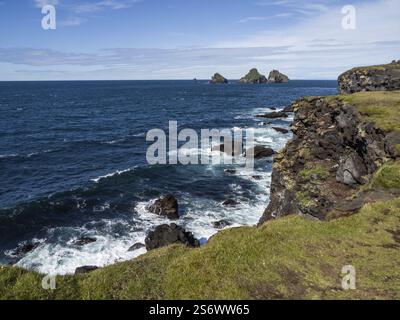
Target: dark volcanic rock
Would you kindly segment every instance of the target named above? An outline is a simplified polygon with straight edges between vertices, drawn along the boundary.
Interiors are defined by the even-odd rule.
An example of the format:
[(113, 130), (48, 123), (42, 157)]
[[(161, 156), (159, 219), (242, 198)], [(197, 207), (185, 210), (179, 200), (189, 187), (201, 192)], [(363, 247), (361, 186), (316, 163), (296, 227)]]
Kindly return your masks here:
[(93, 237), (82, 237), (73, 242), (74, 245), (81, 246), (85, 246), (85, 245), (93, 243), (97, 241), (97, 239)]
[(291, 127), (294, 134), (293, 138), (280, 153), (275, 156), (272, 177), (270, 202), (259, 223), (291, 214), (302, 214), (324, 220), (332, 210), (357, 209), (358, 203), (344, 203), (343, 200), (356, 196), (361, 186), (369, 181), (373, 173), (382, 165), (396, 156), (386, 134), (369, 123), (364, 122), (363, 118), (355, 107), (345, 103), (341, 100), (317, 97), (301, 99), (293, 104), (295, 112), (294, 120)]
[(14, 258), (20, 258), (24, 256), (35, 249), (40, 245), (40, 242), (36, 242), (32, 241), (33, 242), (24, 242), (18, 245), (15, 249), (11, 250), (9, 254), (8, 255)]
[(84, 274), (89, 273), (98, 269), (100, 269), (96, 266), (82, 266), (84, 267), (80, 267), (76, 268), (75, 273), (75, 275)]
[(242, 83), (251, 84), (263, 84), (268, 82), (266, 77), (264, 75), (260, 74), (256, 68), (252, 68), (247, 75), (240, 79), (241, 84)]
[(222, 74), (216, 73), (212, 76), (212, 80), (211, 78), (210, 83), (215, 84), (227, 84), (228, 82), (228, 80), (221, 75)]
[(268, 78), (268, 82), (271, 83), (285, 83), (289, 82), (289, 78), (285, 75), (281, 73), (277, 70), (272, 70), (274, 71), (271, 71)]
[(285, 134), (289, 133), (289, 130), (283, 128), (277, 127), (272, 127), (275, 131)]
[(227, 200), (222, 203), (222, 205), (231, 207), (239, 205), (240, 203), (232, 199), (229, 199)]
[(179, 219), (178, 208), (178, 202), (176, 198), (172, 195), (168, 195), (163, 198), (156, 200), (154, 203), (147, 206), (147, 210), (153, 213), (161, 216), (165, 216), (170, 219)]
[(224, 172), (230, 174), (236, 174), (237, 170), (235, 169), (225, 169)]
[(217, 221), (213, 223), (213, 227), (217, 229), (223, 229), (231, 225), (231, 223), (226, 220), (219, 220), (221, 221)]
[(253, 153), (254, 155), (254, 159), (259, 159), (273, 156), (275, 153), (275, 151), (273, 149), (264, 147), (262, 146), (255, 146), (254, 148), (248, 149), (246, 153)]
[(400, 90), (400, 63), (396, 62), (390, 64), (370, 67), (361, 67), (352, 69), (340, 75), (338, 80), (339, 84), (340, 93), (353, 93), (363, 91), (379, 91)]
[(291, 113), (294, 112), (294, 108), (293, 105), (289, 105), (291, 106), (286, 106), (283, 110), (283, 112), (287, 113)]
[(280, 111), (278, 112), (273, 112), (265, 114), (256, 115), (256, 117), (261, 118), (272, 118), (270, 119), (279, 118), (286, 118), (289, 116), (285, 113), (287, 112)]
[(135, 244), (131, 246), (128, 250), (128, 252), (136, 251), (137, 250), (145, 247), (145, 245), (141, 243), (135, 243)]
[(180, 227), (175, 224), (169, 225), (163, 225), (159, 226), (153, 231), (149, 233), (145, 240), (146, 248), (148, 251), (176, 243), (181, 243), (191, 247), (197, 247), (200, 245), (198, 240), (194, 238), (193, 234)]

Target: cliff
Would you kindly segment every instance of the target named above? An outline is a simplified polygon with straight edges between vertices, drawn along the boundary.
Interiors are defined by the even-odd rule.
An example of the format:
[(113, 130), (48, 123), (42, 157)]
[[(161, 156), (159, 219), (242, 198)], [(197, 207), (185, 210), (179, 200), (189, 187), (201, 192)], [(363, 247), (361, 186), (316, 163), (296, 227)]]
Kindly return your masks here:
[(400, 90), (400, 60), (398, 61), (394, 61), (390, 64), (365, 67), (360, 67), (354, 68), (340, 75), (338, 79), (339, 87), (341, 93), (353, 93), (363, 91), (377, 91)]
[[(300, 214), (307, 215), (320, 219), (324, 219), (334, 216), (347, 215), (360, 209), (366, 202), (382, 198), (391, 198), (398, 194), (383, 193), (377, 190), (363, 190), (362, 186), (370, 184), (374, 173), (384, 165), (395, 160), (397, 155), (396, 146), (400, 141), (398, 126), (400, 122), (399, 112), (400, 92), (390, 92), (372, 93), (360, 93), (350, 96), (304, 98), (294, 103), (295, 117), (292, 126), (294, 137), (275, 158), (273, 169), (271, 191), (271, 201), (262, 218), (260, 223), (289, 214)], [(369, 116), (367, 100), (381, 106), (372, 108)], [(378, 112), (388, 113), (388, 119), (375, 118)]]

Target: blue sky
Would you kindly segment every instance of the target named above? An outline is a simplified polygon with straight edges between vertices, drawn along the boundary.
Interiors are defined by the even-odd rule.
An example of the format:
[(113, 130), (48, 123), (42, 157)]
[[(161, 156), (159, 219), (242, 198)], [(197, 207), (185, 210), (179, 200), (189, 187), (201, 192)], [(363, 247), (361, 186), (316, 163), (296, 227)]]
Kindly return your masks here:
[[(320, 0), (313, 1), (293, 0), (88, 0), (0, 0), (0, 80), (164, 79), (208, 78), (215, 72), (220, 72), (230, 79), (241, 78), (251, 67), (256, 67), (264, 74), (276, 67), (294, 79), (335, 79), (343, 71), (356, 65), (384, 63), (400, 57), (400, 0), (340, 0), (336, 1)], [(42, 30), (41, 25), (42, 16), (41, 7), (47, 4), (55, 5), (57, 15), (57, 30)], [(343, 15), (341, 10), (344, 5), (353, 5), (356, 9), (357, 24), (355, 30), (344, 30), (341, 25)]]

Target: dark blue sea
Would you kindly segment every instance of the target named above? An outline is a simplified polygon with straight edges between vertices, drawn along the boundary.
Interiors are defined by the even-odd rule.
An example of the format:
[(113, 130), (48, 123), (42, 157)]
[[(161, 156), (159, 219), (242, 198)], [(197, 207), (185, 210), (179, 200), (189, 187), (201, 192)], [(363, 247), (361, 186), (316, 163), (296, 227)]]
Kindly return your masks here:
[[(203, 242), (218, 231), (212, 223), (223, 219), (230, 222), (232, 227), (256, 224), (268, 204), (272, 159), (256, 161), (255, 172), (250, 173), (239, 165), (147, 165), (145, 152), (151, 143), (146, 141), (146, 133), (153, 128), (167, 129), (169, 120), (177, 120), (179, 128), (204, 129), (226, 129), (254, 128), (256, 143), (279, 151), (292, 136), (276, 132), (271, 126), (288, 128), (292, 118), (272, 120), (272, 125), (259, 124), (267, 119), (254, 118), (258, 113), (269, 112), (271, 107), (281, 109), (302, 96), (337, 94), (336, 81), (292, 81), (288, 84), (262, 85), (243, 85), (236, 83), (225, 85), (210, 85), (205, 81), (86, 81), (80, 82), (0, 82), (0, 263), (12, 264), (46, 273), (73, 273), (76, 267), (87, 265), (102, 266), (143, 254), (146, 250), (127, 251), (133, 244), (144, 241), (146, 235), (153, 227), (170, 221), (148, 212), (145, 205), (168, 192), (174, 194), (179, 201), (181, 218), (178, 222)], [(15, 249), (27, 243), (34, 243), (36, 248), (25, 255), (15, 255)], [(94, 237), (97, 241), (85, 246), (77, 246), (74, 242), (82, 236)], [(241, 203), (235, 207), (223, 207), (222, 201), (233, 199)], [(224, 169), (236, 167), (236, 174), (227, 174)]]

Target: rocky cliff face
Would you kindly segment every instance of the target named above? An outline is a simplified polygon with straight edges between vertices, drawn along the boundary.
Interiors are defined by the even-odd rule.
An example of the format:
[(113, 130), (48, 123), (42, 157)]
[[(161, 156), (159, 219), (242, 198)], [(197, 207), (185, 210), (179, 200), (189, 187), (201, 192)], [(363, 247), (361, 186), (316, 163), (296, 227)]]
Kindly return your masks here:
[(295, 117), (292, 127), (294, 138), (287, 145), (284, 150), (276, 156), (273, 169), (271, 191), (271, 201), (259, 223), (263, 223), (268, 220), (291, 214), (301, 214), (320, 219), (324, 219), (332, 215), (346, 215), (359, 209), (368, 197), (374, 197), (373, 194), (360, 192), (360, 187), (368, 182), (373, 174), (382, 164), (395, 157), (396, 152), (383, 131), (364, 121), (357, 109), (351, 105), (347, 104), (337, 97), (317, 97), (302, 99), (294, 103)]
[(268, 82), (271, 83), (285, 83), (289, 82), (289, 77), (284, 74), (280, 73), (278, 70), (274, 70), (272, 71), (271, 71), (268, 78)]
[(339, 89), (341, 93), (353, 93), (363, 91), (375, 91), (400, 90), (400, 60), (398, 61), (394, 61), (390, 64), (378, 66), (354, 68), (340, 75), (338, 80), (339, 84)]

